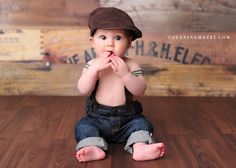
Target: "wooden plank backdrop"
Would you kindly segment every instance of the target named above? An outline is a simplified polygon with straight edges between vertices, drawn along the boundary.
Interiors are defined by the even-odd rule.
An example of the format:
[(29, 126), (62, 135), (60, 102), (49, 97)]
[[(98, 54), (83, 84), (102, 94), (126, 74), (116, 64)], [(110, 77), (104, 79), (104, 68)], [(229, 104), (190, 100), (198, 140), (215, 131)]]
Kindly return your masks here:
[(137, 25), (143, 32), (143, 38), (134, 41), (131, 47), (127, 53), (127, 56), (132, 58), (139, 62), (144, 69), (148, 86), (146, 95), (163, 96), (235, 96), (236, 88), (235, 89), (236, 41), (236, 4), (234, 0), (219, 0), (215, 1), (205, 0), (180, 1), (146, 0), (129, 1), (119, 0), (94, 0), (86, 2), (81, 0), (64, 0), (52, 1), (44, 0), (40, 1), (16, 0), (0, 0), (0, 95), (22, 95), (26, 94), (41, 95), (81, 95), (75, 86), (80, 75), (83, 64), (90, 59), (94, 58), (95, 54), (88, 40), (89, 31), (87, 27), (87, 19), (88, 15), (91, 10), (100, 6), (115, 6), (124, 10), (132, 17)]
[[(141, 63), (148, 63), (153, 62), (157, 63), (166, 62), (184, 64), (236, 64), (236, 60), (235, 56), (236, 50), (235, 43), (236, 45), (236, 32), (201, 32), (173, 33), (144, 33), (143, 38), (133, 42), (131, 47), (128, 51), (126, 55), (134, 58)], [(52, 58), (58, 57), (58, 60), (63, 60), (68, 63), (83, 63), (95, 57), (94, 53), (88, 40), (89, 32), (87, 28), (75, 30), (45, 30), (43, 36), (44, 51), (51, 53)]]
[(37, 29), (7, 29), (3, 30), (2, 28), (0, 36), (0, 61), (15, 61), (20, 60), (42, 60), (42, 56), (41, 53), (43, 52), (41, 36), (41, 30)]
[(146, 32), (151, 32), (155, 31), (164, 32), (169, 32), (173, 31), (176, 32), (199, 31), (236, 31), (236, 0), (217, 0), (213, 1), (209, 0), (193, 0), (189, 1), (185, 0), (132, 0), (128, 1), (122, 0), (101, 0), (101, 6), (115, 6), (124, 10), (130, 15), (134, 18), (135, 22), (139, 26)]
[(55, 26), (86, 26), (88, 13), (93, 9), (100, 6), (115, 6), (124, 10), (133, 17), (135, 22), (140, 27), (147, 32), (157, 31), (160, 32), (167, 32), (174, 31), (172, 32), (202, 31), (236, 31), (236, 0), (192, 0), (190, 1), (184, 0), (131, 0), (127, 1), (123, 0), (92, 0), (88, 1), (78, 0), (59, 0), (55, 1), (45, 0), (36, 1), (32, 0), (0, 0), (0, 25), (8, 27), (9, 26)]
[[(148, 64), (143, 66), (145, 76), (147, 83), (147, 89), (144, 95), (163, 96), (236, 96), (236, 66), (204, 65), (193, 65), (171, 64)], [(56, 64), (49, 67), (41, 62), (37, 63), (18, 63), (11, 62), (7, 63), (0, 63), (0, 95), (71, 95), (76, 96), (81, 95), (77, 88), (77, 81), (81, 73), (83, 65), (81, 64), (76, 65), (64, 64)]]
[[(144, 33), (143, 38), (134, 41), (131, 47), (128, 51), (126, 55), (134, 58), (141, 63), (146, 63), (153, 62), (157, 63), (166, 62), (184, 64), (225, 64), (229, 65), (236, 64), (236, 60), (235, 56), (236, 50), (235, 43), (236, 45), (236, 32), (207, 32), (165, 33)], [(79, 27), (77, 28), (52, 28), (50, 29), (46, 28), (36, 29), (38, 28), (30, 29), (2, 29), (0, 36), (0, 61), (30, 61), (34, 60), (36, 61), (43, 60), (46, 52), (48, 54), (46, 58), (53, 62), (68, 63), (76, 64), (77, 63), (84, 63), (95, 57), (95, 54), (88, 39), (89, 35), (89, 31), (87, 27)]]
[(87, 25), (87, 17), (90, 11), (95, 8), (99, 6), (99, 1), (95, 0), (83, 1), (85, 0), (58, 0), (54, 1), (48, 0), (37, 0), (39, 1), (31, 0), (0, 0), (0, 25), (5, 27), (14, 26), (12, 27), (19, 26), (62, 26), (60, 25), (74, 26)]

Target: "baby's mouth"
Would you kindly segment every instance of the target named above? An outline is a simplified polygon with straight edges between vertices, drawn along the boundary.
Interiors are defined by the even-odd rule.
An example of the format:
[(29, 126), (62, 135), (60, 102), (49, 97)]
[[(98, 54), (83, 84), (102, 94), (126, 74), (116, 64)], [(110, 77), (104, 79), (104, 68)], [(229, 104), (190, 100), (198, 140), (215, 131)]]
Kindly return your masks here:
[(115, 52), (111, 51), (107, 51), (109, 52), (109, 56), (110, 56)]

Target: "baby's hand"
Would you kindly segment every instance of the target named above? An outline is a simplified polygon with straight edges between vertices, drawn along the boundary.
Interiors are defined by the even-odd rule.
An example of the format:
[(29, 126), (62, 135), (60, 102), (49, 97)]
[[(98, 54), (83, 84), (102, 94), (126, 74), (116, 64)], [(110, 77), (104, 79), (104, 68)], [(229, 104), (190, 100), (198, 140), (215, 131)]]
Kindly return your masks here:
[(111, 66), (113, 70), (113, 72), (121, 78), (128, 74), (129, 70), (127, 63), (121, 58), (117, 56), (111, 56)]
[(106, 52), (102, 54), (103, 55), (96, 57), (98, 58), (95, 58), (93, 66), (98, 72), (103, 70), (109, 67), (110, 65), (111, 67), (111, 56), (110, 58), (111, 53), (110, 52)]

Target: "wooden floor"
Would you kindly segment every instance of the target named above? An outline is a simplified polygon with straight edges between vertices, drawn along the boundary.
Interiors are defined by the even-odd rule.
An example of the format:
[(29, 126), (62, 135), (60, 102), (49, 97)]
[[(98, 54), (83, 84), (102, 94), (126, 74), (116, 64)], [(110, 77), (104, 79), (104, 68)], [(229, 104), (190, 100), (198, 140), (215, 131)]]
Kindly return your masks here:
[(155, 128), (155, 137), (166, 144), (167, 150), (167, 154), (162, 158), (158, 160), (142, 162), (133, 161), (131, 156), (123, 151), (123, 145), (111, 144), (108, 156), (105, 160), (86, 163), (81, 163), (77, 162), (74, 156), (75, 152), (74, 125), (84, 113), (85, 97), (40, 97), (24, 96), (20, 97), (10, 96), (2, 96), (0, 99), (0, 168), (58, 168), (76, 168), (158, 168), (204, 168), (208, 167), (215, 168), (236, 168), (236, 98), (184, 98), (150, 97), (140, 98), (143, 104), (145, 111), (144, 113), (153, 124)]

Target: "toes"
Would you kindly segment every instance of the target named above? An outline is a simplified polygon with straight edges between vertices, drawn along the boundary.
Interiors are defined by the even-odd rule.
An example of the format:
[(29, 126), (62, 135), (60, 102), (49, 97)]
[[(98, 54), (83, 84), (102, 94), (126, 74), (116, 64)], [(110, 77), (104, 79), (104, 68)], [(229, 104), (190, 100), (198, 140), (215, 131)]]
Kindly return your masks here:
[(76, 157), (79, 162), (83, 162), (83, 157), (85, 153), (85, 151), (81, 150), (76, 153)]
[(165, 145), (162, 143), (158, 144), (157, 145), (158, 149), (161, 151), (165, 151)]
[(164, 147), (160, 149), (160, 157), (162, 157), (165, 153), (165, 148)]
[(158, 148), (164, 148), (166, 146), (162, 143), (157, 143)]
[(78, 159), (79, 162), (83, 162), (83, 160), (84, 162), (83, 157), (79, 156)]
[(162, 152), (161, 150), (160, 157), (164, 156), (165, 152), (163, 150)]
[(80, 155), (79, 157), (79, 152), (76, 153), (76, 157), (79, 161), (79, 159)]
[(160, 157), (164, 156), (165, 152), (165, 145), (162, 143), (158, 143), (157, 146), (158, 149), (160, 153), (159, 152), (159, 157)]
[(79, 162), (81, 162), (82, 161), (81, 157), (79, 155), (77, 156), (76, 157)]

